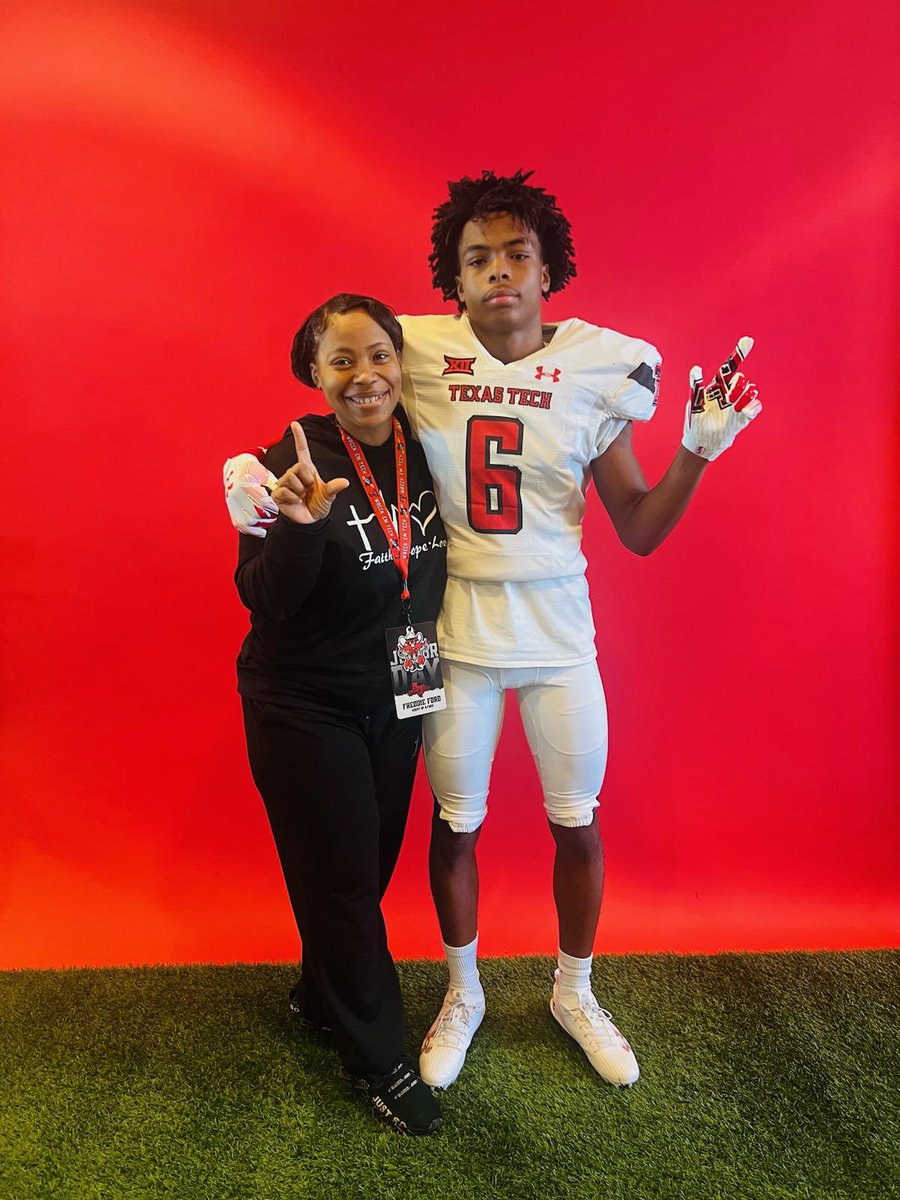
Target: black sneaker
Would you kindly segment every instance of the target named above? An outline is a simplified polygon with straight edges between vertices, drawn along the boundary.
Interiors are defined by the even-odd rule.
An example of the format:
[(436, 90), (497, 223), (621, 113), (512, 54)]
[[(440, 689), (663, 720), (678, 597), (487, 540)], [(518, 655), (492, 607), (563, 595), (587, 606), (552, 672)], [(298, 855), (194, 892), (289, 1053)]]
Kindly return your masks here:
[(331, 1027), (324, 1023), (310, 1017), (304, 1012), (302, 987), (299, 983), (290, 990), (288, 1002), (288, 1015), (295, 1024), (307, 1031), (324, 1038), (330, 1038), (333, 1032)]
[(379, 1078), (351, 1077), (352, 1085), (364, 1094), (378, 1117), (398, 1132), (413, 1135), (426, 1135), (435, 1133), (442, 1127), (442, 1114), (440, 1104), (430, 1089), (422, 1080), (410, 1062), (404, 1059), (385, 1075)]

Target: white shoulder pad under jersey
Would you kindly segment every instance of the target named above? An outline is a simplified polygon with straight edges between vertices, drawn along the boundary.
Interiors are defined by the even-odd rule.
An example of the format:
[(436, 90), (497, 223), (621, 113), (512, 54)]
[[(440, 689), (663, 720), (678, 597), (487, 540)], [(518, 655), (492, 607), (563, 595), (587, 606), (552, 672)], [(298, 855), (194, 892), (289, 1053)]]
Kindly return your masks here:
[(559, 578), (582, 574), (586, 565), (581, 550), (581, 528), (590, 463), (604, 451), (627, 420), (649, 420), (656, 404), (660, 356), (650, 344), (573, 318), (549, 329), (550, 339), (541, 350), (508, 365), (490, 355), (476, 337), (466, 316), (400, 317), (404, 333), (403, 400), (413, 430), (424, 447), (448, 537), (448, 569), (453, 576), (478, 580), (530, 580)]

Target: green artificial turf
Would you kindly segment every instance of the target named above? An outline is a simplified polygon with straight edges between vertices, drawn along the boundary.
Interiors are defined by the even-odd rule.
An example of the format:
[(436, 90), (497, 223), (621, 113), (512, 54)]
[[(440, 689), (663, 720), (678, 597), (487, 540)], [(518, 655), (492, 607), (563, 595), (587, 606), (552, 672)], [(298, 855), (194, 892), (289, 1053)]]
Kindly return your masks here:
[[(642, 1079), (631, 1091), (605, 1085), (548, 1014), (550, 960), (534, 958), (486, 960), (481, 964), (489, 1010), (459, 1081), (444, 1095), (445, 1129), (435, 1138), (407, 1139), (381, 1127), (338, 1075), (331, 1050), (288, 1020), (285, 1000), (295, 972), (288, 966), (195, 967), (0, 973), (0, 1198), (176, 1198), (180, 1200), (438, 1198), (632, 1198), (636, 1200), (900, 1197), (900, 1150), (897, 952), (881, 952), (600, 958), (595, 965), (594, 989), (630, 1038), (642, 1065)], [(441, 963), (400, 963), (412, 1046), (427, 1028), (442, 998), (445, 974)]]

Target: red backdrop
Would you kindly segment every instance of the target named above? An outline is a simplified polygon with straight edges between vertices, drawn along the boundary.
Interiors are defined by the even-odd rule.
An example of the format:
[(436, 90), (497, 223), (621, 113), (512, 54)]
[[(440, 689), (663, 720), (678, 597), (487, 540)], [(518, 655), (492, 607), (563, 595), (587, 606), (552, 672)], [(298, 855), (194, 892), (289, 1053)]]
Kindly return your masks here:
[[(289, 340), (306, 311), (335, 290), (372, 291), (406, 312), (435, 309), (426, 263), (429, 215), (448, 178), (483, 168), (537, 167), (536, 181), (555, 191), (574, 224), (580, 276), (550, 309), (638, 333), (659, 344), (666, 359), (659, 415), (635, 440), (648, 476), (658, 478), (678, 444), (690, 364), (713, 366), (743, 332), (758, 339), (751, 361), (767, 411), (710, 472), (684, 525), (651, 560), (634, 559), (617, 544), (599, 503), (591, 504), (586, 536), (602, 666), (611, 708), (611, 763), (601, 809), (609, 864), (602, 951), (889, 945), (898, 935), (896, 719), (898, 427), (895, 413), (897, 148), (889, 133), (898, 98), (895, 4), (753, 5), (590, 4), (555, 24), (544, 3), (456, 4), (424, 16), (416, 5), (301, 5), (243, 0), (80, 3), (4, 5), (2, 20), (4, 483), (3, 811), (0, 966), (290, 958), (297, 944), (264, 815), (247, 771), (232, 664), (247, 622), (230, 581), (236, 546), (219, 494), (225, 454), (279, 434), (289, 418), (316, 402), (289, 375)], [(482, 946), (487, 953), (550, 952), (556, 945), (549, 881), (550, 851), (534, 775), (512, 704), (483, 842)], [(387, 905), (396, 954), (433, 955), (440, 947), (425, 880), (429, 796), (420, 778), (407, 844)]]

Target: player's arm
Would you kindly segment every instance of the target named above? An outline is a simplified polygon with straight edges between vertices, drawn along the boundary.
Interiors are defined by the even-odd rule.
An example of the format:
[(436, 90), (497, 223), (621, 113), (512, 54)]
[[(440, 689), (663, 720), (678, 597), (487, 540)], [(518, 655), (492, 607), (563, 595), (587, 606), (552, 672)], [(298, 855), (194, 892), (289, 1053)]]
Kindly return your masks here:
[(730, 447), (736, 436), (762, 411), (756, 388), (738, 369), (753, 345), (752, 339), (744, 336), (708, 386), (703, 385), (701, 368), (693, 367), (690, 374), (691, 394), (687, 403), (682, 444), (662, 479), (652, 489), (647, 483), (633, 450), (631, 421), (627, 424), (605, 452), (592, 463), (592, 473), (597, 490), (624, 545), (638, 555), (648, 555), (660, 545), (682, 517), (709, 463)]
[(632, 423), (628, 422), (607, 450), (591, 464), (594, 484), (621, 541), (630, 551), (643, 556), (648, 555), (662, 543), (683, 515), (708, 465), (707, 461), (681, 446), (663, 478), (652, 489), (648, 484), (633, 449)]

